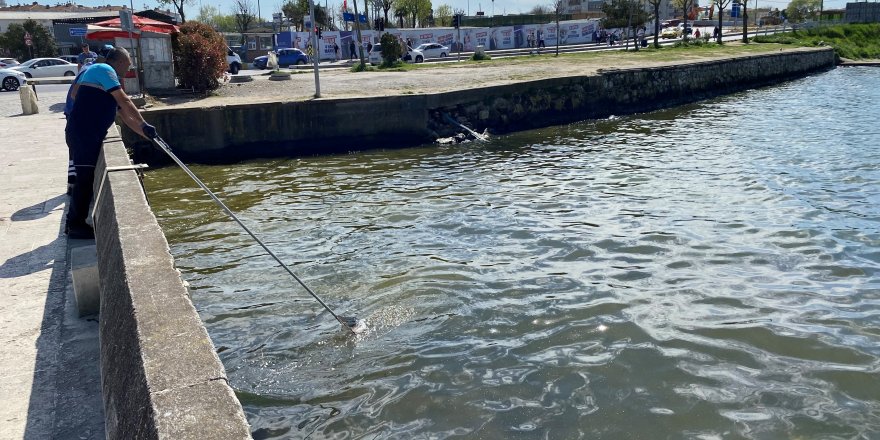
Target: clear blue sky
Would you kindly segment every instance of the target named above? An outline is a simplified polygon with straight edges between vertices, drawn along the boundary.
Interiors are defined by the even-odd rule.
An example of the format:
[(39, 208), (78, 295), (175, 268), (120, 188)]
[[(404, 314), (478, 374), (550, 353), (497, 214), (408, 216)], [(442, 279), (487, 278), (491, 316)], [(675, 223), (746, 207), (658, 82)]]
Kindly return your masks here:
[[(494, 15), (526, 13), (539, 4), (550, 5), (552, 0), (495, 0), (494, 5)], [(432, 4), (436, 7), (442, 4), (448, 4), (455, 9), (461, 9), (473, 15), (478, 11), (482, 9), (488, 17), (493, 14), (493, 2), (489, 0), (432, 0)], [(221, 13), (227, 14), (231, 12), (235, 0), (194, 0), (185, 7), (186, 17), (196, 17), (200, 5), (213, 5), (219, 9)], [(279, 12), (283, 0), (259, 0), (261, 16), (266, 20), (270, 20), (272, 12)], [(117, 5), (128, 5), (128, 2), (117, 0), (77, 0), (76, 3), (88, 6), (94, 6), (110, 4)], [(781, 9), (787, 6), (790, 0), (757, 0), (757, 7), (762, 8), (768, 5)], [(824, 5), (825, 9), (840, 9), (845, 8), (846, 0), (825, 0)], [(136, 10), (160, 5), (154, 0), (132, 0)], [(6, 0), (8, 5), (27, 4), (31, 2), (26, 0)], [(342, 4), (342, 0), (326, 0), (327, 5), (337, 7)], [(703, 5), (707, 4), (712, 0), (698, 0), (699, 4)], [(325, 0), (315, 0), (317, 4), (325, 5)], [(251, 0), (256, 8), (258, 0)], [(755, 0), (749, 0), (750, 6), (755, 4)], [(359, 6), (363, 6), (363, 0), (359, 0)], [(40, 0), (41, 3), (47, 3), (47, 0)], [(55, 3), (48, 0), (50, 4)]]

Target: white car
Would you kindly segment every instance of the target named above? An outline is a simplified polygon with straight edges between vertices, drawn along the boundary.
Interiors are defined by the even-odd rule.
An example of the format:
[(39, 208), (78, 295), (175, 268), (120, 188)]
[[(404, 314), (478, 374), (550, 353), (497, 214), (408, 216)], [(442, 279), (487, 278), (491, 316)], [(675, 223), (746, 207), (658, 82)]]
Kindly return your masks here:
[(20, 64), (18, 61), (13, 58), (0, 58), (0, 69), (6, 69)]
[(425, 58), (445, 58), (450, 52), (450, 48), (437, 43), (425, 43), (420, 45), (415, 49), (422, 52)]
[(70, 63), (58, 58), (35, 58), (10, 69), (22, 72), (28, 78), (56, 77), (67, 76), (75, 76), (78, 72), (78, 68), (77, 64)]
[[(403, 54), (402, 59), (403, 61), (411, 63), (421, 63), (424, 61), (425, 57), (421, 51), (407, 47), (407, 52)], [(368, 60), (371, 65), (377, 65), (383, 62), (381, 51), (381, 44), (378, 43), (373, 45), (372, 49), (368, 56)]]
[(27, 80), (25, 75), (23, 73), (16, 70), (8, 69), (0, 69), (0, 90), (14, 91), (25, 85)]

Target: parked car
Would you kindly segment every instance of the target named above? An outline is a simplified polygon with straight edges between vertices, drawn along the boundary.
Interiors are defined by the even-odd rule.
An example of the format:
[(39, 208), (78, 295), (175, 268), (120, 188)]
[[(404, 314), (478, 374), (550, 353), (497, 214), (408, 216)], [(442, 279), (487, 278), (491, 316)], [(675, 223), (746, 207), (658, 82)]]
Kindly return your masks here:
[(690, 35), (693, 33), (693, 29), (689, 24), (686, 28), (684, 24), (680, 24), (676, 27), (680, 30), (680, 35)]
[(69, 76), (75, 76), (78, 71), (78, 66), (58, 58), (35, 58), (10, 69), (22, 72), (28, 78), (52, 77)]
[(78, 55), (62, 55), (58, 57), (58, 58), (66, 61), (73, 64), (78, 64)]
[(27, 80), (26, 76), (23, 73), (16, 70), (8, 69), (0, 69), (0, 90), (14, 91), (25, 85)]
[[(402, 57), (402, 61), (413, 63), (423, 63), (425, 55), (420, 51), (407, 46), (407, 52)], [(369, 54), (368, 59), (371, 65), (377, 65), (383, 62), (381, 51), (381, 43), (374, 44)]]
[[(302, 50), (295, 48), (287, 48), (285, 49), (280, 49), (275, 52), (278, 58), (278, 66), (303, 65), (309, 63), (309, 58)], [(254, 68), (261, 69), (267, 68), (268, 60), (268, 55), (254, 58), (253, 64)]]
[(425, 58), (445, 58), (450, 52), (450, 48), (437, 43), (424, 43), (415, 48), (416, 50), (421, 51), (424, 55)]
[(371, 50), (368, 55), (368, 60), (371, 65), (376, 65), (381, 64), (383, 60), (381, 52), (381, 44), (377, 43), (372, 46)]
[(20, 64), (18, 61), (13, 58), (0, 58), (0, 69), (3, 69), (12, 67), (16, 66)]
[(679, 28), (677, 27), (668, 27), (661, 32), (660, 37), (665, 39), (669, 39), (678, 38), (681, 36), (681, 32)]
[(228, 72), (232, 74), (236, 74), (240, 71), (242, 66), (242, 62), (239, 54), (227, 47), (227, 54)]

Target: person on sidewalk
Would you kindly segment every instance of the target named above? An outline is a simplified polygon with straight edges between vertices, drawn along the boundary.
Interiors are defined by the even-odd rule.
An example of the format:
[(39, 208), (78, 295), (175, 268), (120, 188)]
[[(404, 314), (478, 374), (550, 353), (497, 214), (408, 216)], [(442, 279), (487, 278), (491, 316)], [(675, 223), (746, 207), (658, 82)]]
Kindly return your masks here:
[[(93, 60), (87, 59), (76, 76), (67, 93), (65, 105), (63, 113), (66, 119), (68, 118), (73, 105), (73, 95), (78, 87), (77, 83), (88, 68), (93, 64)], [(74, 164), (72, 149), (68, 146), (69, 155), (68, 172), (68, 186), (67, 193), (72, 195), (73, 184), (75, 183), (76, 175), (76, 170)], [(99, 56), (96, 62), (103, 62), (103, 57)]]
[(356, 46), (353, 40), (353, 38), (350, 42), (349, 46), (350, 56), (350, 61), (353, 60), (354, 60), (355, 56)]
[(81, 47), (82, 51), (77, 57), (77, 61), (78, 69), (82, 69), (82, 67), (86, 64), (87, 60), (93, 60), (97, 59), (98, 55), (94, 52), (90, 50), (89, 44), (85, 43)]
[(339, 61), (339, 48), (338, 44), (334, 41), (334, 47), (335, 61)]
[(156, 128), (146, 123), (134, 104), (122, 89), (119, 78), (130, 69), (131, 61), (129, 53), (123, 48), (114, 48), (107, 53), (105, 63), (95, 64), (88, 68), (81, 78), (72, 94), (73, 102), (65, 130), (66, 141), (72, 152), (77, 176), (73, 189), (72, 199), (67, 217), (66, 232), (69, 238), (78, 239), (87, 239), (94, 238), (94, 231), (86, 222), (90, 203), (93, 195), (93, 186), (95, 166), (108, 130), (115, 121), (118, 107), (124, 123), (134, 131), (145, 138), (152, 139), (157, 136)]

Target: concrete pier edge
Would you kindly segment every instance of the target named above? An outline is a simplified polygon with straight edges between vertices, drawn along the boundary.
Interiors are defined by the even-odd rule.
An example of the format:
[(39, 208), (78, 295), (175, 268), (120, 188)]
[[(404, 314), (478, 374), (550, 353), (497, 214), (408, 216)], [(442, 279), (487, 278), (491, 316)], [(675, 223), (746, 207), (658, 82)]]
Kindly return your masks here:
[[(148, 204), (138, 175), (132, 170), (107, 173), (101, 194), (96, 198), (94, 215), (101, 296), (99, 333), (101, 352), (101, 373), (107, 438), (182, 439), (250, 439), (250, 430), (241, 406), (228, 382), (224, 368), (176, 270), (167, 242)], [(115, 127), (111, 127), (96, 169), (95, 190), (97, 195), (106, 168), (130, 165), (129, 157)]]

